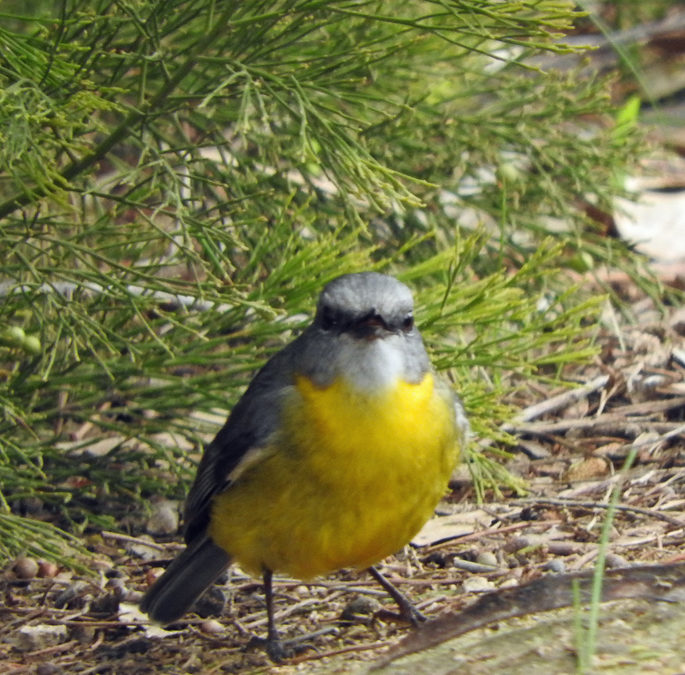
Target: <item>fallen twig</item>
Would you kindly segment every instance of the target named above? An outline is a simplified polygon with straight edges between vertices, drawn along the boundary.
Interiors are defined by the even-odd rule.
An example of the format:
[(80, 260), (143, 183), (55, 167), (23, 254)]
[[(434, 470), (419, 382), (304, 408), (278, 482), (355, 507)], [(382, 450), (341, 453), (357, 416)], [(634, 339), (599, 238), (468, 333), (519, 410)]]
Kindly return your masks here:
[(513, 421), (503, 426), (503, 430), (509, 432), (516, 430), (518, 424), (531, 421), (543, 415), (556, 412), (586, 398), (591, 394), (599, 390), (604, 388), (610, 379), (610, 375), (600, 375), (583, 386), (566, 391), (535, 404), (527, 407), (518, 414)]
[(168, 552), (173, 556), (173, 552), (185, 548), (184, 544), (172, 543), (163, 545), (149, 540), (109, 531), (102, 531), (101, 534), (104, 538), (114, 539), (114, 540), (132, 544), (141, 545), (163, 552)]
[(611, 507), (618, 510), (638, 513), (653, 518), (659, 519), (681, 528), (685, 527), (685, 522), (662, 512), (651, 509), (623, 504), (617, 504), (613, 505), (604, 502), (590, 501), (582, 501), (572, 499), (539, 497), (541, 498), (528, 498), (518, 499), (513, 503), (536, 504), (541, 504), (594, 509), (607, 509)]
[[(486, 594), (468, 608), (458, 613), (448, 613), (427, 622), (418, 630), (411, 633), (374, 665), (373, 670), (386, 666), (397, 658), (433, 647), (455, 637), (494, 622), (574, 605), (579, 596), (582, 603), (589, 601), (592, 590), (594, 570), (579, 573), (546, 576), (519, 587), (503, 589)], [(602, 601), (632, 598), (647, 598), (651, 600), (676, 601), (685, 589), (685, 562), (672, 565), (658, 565), (616, 569), (606, 571), (602, 591)]]
[(629, 426), (649, 421), (644, 417), (681, 407), (685, 407), (685, 395), (668, 399), (649, 401), (623, 406), (615, 409), (611, 412), (592, 417), (544, 422), (520, 423), (512, 422), (508, 424), (506, 431), (516, 434), (545, 435), (564, 433), (573, 430), (596, 431), (608, 428), (622, 430), (625, 434), (630, 432)]

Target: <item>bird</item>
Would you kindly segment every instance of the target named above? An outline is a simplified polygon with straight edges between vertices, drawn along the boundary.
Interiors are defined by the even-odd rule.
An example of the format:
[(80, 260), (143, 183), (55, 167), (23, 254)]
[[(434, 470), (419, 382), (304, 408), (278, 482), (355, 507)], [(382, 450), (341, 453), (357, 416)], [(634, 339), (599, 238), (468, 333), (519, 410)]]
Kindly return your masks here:
[(184, 507), (185, 547), (144, 595), (140, 607), (153, 621), (165, 625), (178, 621), (234, 560), (247, 572), (263, 578), (267, 617), (266, 651), (274, 662), (288, 654), (274, 621), (272, 575), (279, 572), (304, 581), (345, 568), (367, 569), (398, 604), (401, 617), (415, 624), (424, 617), (373, 565), (403, 548), (434, 513), (469, 434), (469, 426), (462, 403), (450, 386), (435, 373), (415, 322), (413, 297), (409, 287), (390, 275), (370, 271), (345, 274), (330, 281), (321, 291), (312, 323), (259, 370), (213, 440), (206, 446)]

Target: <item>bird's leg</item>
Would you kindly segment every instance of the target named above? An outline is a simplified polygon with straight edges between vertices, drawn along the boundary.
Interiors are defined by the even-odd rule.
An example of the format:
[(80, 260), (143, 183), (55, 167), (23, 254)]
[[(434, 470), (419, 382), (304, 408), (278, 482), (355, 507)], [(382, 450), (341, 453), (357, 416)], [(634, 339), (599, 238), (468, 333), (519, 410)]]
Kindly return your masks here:
[(278, 633), (275, 624), (274, 616), (273, 589), (272, 580), (273, 574), (271, 570), (266, 569), (263, 574), (263, 584), (266, 604), (267, 616), (267, 630), (268, 640), (278, 640)]
[(250, 641), (251, 645), (263, 647), (271, 660), (278, 664), (296, 653), (312, 647), (307, 642), (322, 635), (333, 633), (337, 634), (337, 628), (333, 627), (322, 629), (313, 633), (288, 640), (281, 640), (276, 626), (274, 614), (274, 599), (272, 579), (273, 575), (271, 570), (265, 569), (263, 576), (264, 591), (267, 615), (267, 638), (254, 638)]
[(273, 573), (270, 569), (265, 569), (263, 576), (264, 591), (267, 615), (267, 626), (266, 651), (270, 658), (275, 662), (279, 662), (288, 656), (284, 647), (280, 640), (278, 632), (276, 627), (274, 615), (274, 605), (273, 588), (272, 581)]
[(375, 568), (372, 566), (367, 569), (371, 575), (395, 601), (400, 610), (399, 615), (401, 619), (410, 623), (416, 626), (427, 620), (427, 617), (420, 612), (402, 592), (398, 589)]
[(263, 585), (267, 615), (267, 638), (253, 637), (247, 646), (263, 648), (273, 662), (278, 663), (287, 658), (288, 654), (279, 638), (278, 632), (276, 628), (274, 614), (274, 604), (272, 578), (273, 574), (271, 570), (265, 569), (263, 573)]

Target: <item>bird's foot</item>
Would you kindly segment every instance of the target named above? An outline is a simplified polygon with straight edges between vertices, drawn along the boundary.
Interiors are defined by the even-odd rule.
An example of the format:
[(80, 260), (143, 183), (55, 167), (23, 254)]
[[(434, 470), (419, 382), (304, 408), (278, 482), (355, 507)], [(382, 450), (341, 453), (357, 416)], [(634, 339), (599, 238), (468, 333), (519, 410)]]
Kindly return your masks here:
[[(421, 613), (401, 591), (397, 588), (373, 566), (369, 568), (370, 574), (376, 579), (397, 604), (399, 611), (394, 617), (411, 624), (417, 626), (426, 621), (427, 617)], [(387, 615), (393, 616), (392, 612)]]
[(390, 610), (382, 609), (377, 614), (378, 618), (386, 619), (408, 623), (415, 627), (419, 626), (423, 623), (427, 621), (427, 617), (412, 604), (409, 602), (405, 605), (400, 605), (398, 602), (399, 612), (394, 612)]
[(313, 641), (320, 636), (330, 634), (337, 634), (338, 630), (336, 627), (329, 627), (311, 633), (286, 640), (281, 640), (278, 634), (271, 635), (265, 638), (257, 637), (252, 637), (248, 643), (248, 647), (264, 649), (272, 662), (279, 663), (292, 658), (308, 650), (316, 650)]
[(247, 648), (262, 649), (266, 652), (271, 661), (275, 663), (280, 663), (289, 658), (295, 655), (295, 651), (288, 647), (288, 641), (282, 641), (277, 634), (265, 638), (256, 636), (252, 637), (247, 644)]

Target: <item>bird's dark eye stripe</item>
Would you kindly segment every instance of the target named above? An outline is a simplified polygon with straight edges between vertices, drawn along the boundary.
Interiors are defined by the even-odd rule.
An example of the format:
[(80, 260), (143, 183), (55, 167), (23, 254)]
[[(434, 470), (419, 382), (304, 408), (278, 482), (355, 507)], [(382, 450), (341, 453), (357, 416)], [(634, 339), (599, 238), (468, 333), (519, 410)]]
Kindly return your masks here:
[(344, 331), (349, 329), (354, 326), (362, 328), (366, 328), (370, 326), (382, 326), (387, 330), (400, 329), (405, 332), (410, 332), (414, 326), (414, 318), (411, 312), (407, 313), (397, 324), (397, 319), (388, 324), (381, 315), (375, 310), (371, 310), (367, 314), (357, 317), (353, 317), (345, 313), (337, 311), (334, 307), (327, 306), (322, 309), (320, 323), (322, 329), (327, 331), (332, 330)]
[(412, 314), (411, 313), (406, 315), (402, 322), (402, 328), (404, 331), (408, 331), (412, 329), (414, 324), (414, 319)]
[(341, 321), (339, 316), (333, 309), (329, 307), (324, 307), (322, 314), (322, 326), (324, 330), (329, 330), (336, 327), (340, 325)]

